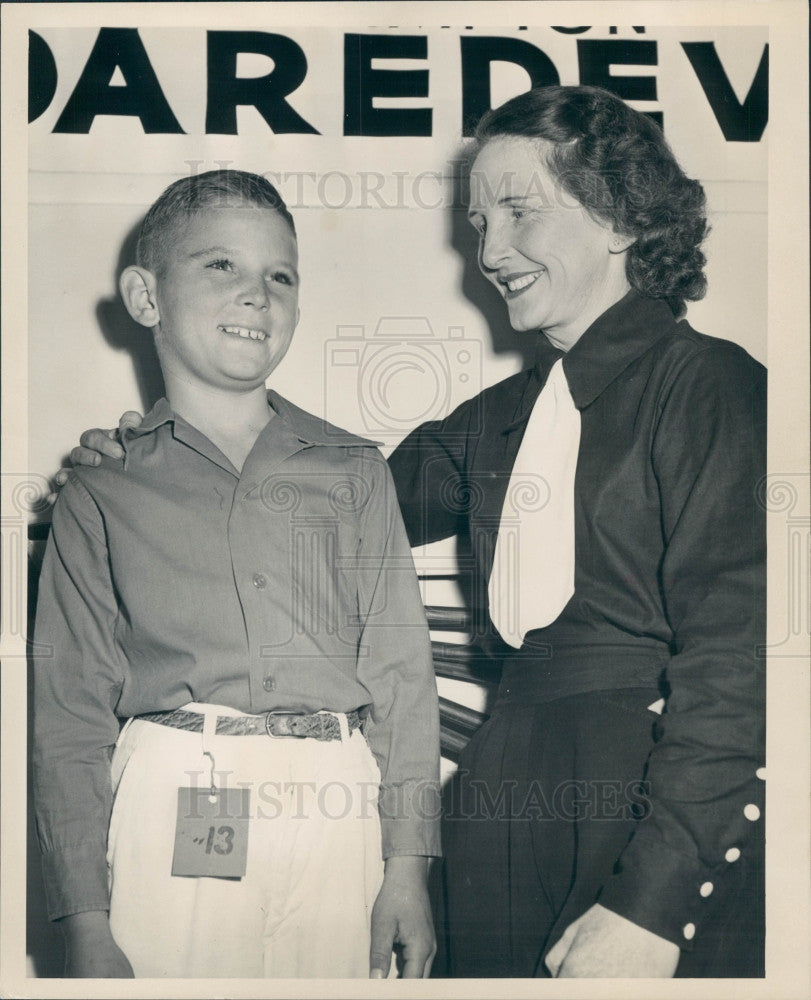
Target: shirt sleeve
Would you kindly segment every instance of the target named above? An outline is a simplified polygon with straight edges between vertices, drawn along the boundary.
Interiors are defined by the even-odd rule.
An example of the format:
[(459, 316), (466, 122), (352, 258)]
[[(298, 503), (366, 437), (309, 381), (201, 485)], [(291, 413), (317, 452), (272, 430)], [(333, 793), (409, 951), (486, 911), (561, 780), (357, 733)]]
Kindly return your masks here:
[(111, 576), (102, 517), (90, 494), (74, 474), (65, 486), (55, 507), (52, 528), (39, 581), (34, 658), (34, 793), (48, 914), (52, 920), (82, 911), (109, 909), (107, 840), (112, 801), (110, 759), (120, 728), (114, 711), (123, 681), (122, 661), (113, 641), (117, 607)]
[(379, 804), (384, 858), (399, 855), (437, 856), (441, 853), (439, 831), (439, 721), (437, 691), (425, 614), (410, 549), (401, 518), (390, 472), (379, 452), (372, 452), (364, 462), (364, 479), (369, 491), (362, 515), (358, 562), (360, 637), (358, 659), (358, 679), (373, 696), (365, 732), (381, 773)]
[(621, 856), (614, 876), (604, 889), (599, 903), (689, 950), (716, 904), (750, 861), (755, 864), (763, 843), (765, 712), (765, 511), (757, 499), (757, 487), (765, 473), (765, 370), (734, 344), (720, 343), (690, 358), (675, 378), (664, 405), (652, 445), (653, 468), (659, 484), (665, 553), (660, 572), (661, 589), (673, 635), (672, 656), (667, 671), (668, 695), (648, 767), (649, 812)]

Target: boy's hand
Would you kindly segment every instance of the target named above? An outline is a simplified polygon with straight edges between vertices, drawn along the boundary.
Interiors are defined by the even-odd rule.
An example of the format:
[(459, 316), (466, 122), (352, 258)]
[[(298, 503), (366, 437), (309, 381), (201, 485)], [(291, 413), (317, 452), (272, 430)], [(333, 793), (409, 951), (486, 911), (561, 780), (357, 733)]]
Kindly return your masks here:
[(385, 864), (385, 877), (373, 908), (371, 926), (370, 979), (386, 978), (390, 968), (393, 944), (402, 945), (404, 961), (403, 978), (427, 978), (436, 950), (436, 945), (427, 888), (428, 858), (403, 856), (388, 859)]
[[(120, 433), (127, 427), (139, 427), (144, 417), (136, 411), (127, 411), (120, 418), (118, 428), (104, 430), (99, 428), (90, 429), (82, 433), (79, 445), (73, 448), (70, 454), (70, 460), (73, 465), (95, 466), (99, 464), (101, 455), (106, 455), (114, 459), (123, 459), (123, 450), (119, 442)], [(70, 469), (64, 468), (58, 471), (54, 478), (55, 490), (47, 496), (50, 504), (55, 503), (59, 490), (66, 482)]]
[(66, 950), (65, 978), (135, 978), (130, 962), (116, 943), (110, 930), (108, 915), (105, 911), (88, 911), (65, 917), (60, 922), (64, 934)]

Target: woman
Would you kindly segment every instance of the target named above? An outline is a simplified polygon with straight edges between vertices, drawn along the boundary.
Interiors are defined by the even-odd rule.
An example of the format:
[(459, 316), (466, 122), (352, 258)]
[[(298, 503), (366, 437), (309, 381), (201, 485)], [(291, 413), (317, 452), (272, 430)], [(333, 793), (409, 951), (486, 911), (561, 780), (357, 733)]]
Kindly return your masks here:
[[(407, 437), (390, 459), (412, 545), (467, 531), (479, 570), (479, 602), (496, 626), (486, 643), (504, 656), (501, 686), (491, 716), (461, 759), (445, 837), (450, 972), (461, 976), (734, 976), (763, 975), (762, 868), (763, 661), (756, 654), (764, 639), (764, 520), (754, 489), (765, 470), (765, 372), (741, 348), (694, 332), (682, 318), (685, 301), (702, 297), (706, 222), (702, 188), (684, 176), (656, 124), (606, 91), (585, 87), (548, 87), (527, 92), (486, 115), (478, 127), (469, 218), (479, 233), (479, 267), (504, 296), (513, 328), (538, 336), (537, 364)], [(551, 523), (534, 525), (533, 503)]]
[[(764, 517), (754, 490), (765, 469), (765, 372), (740, 347), (694, 332), (683, 317), (685, 302), (704, 295), (705, 204), (700, 184), (685, 177), (655, 124), (606, 91), (585, 87), (548, 87), (529, 91), (486, 115), (479, 126), (471, 182), (470, 220), (479, 232), (479, 268), (504, 296), (512, 326), (537, 338), (537, 364), (410, 434), (389, 459), (412, 544), (467, 533), (476, 561), (484, 644), (503, 660), (503, 680), (490, 718), (468, 747), (455, 780), (445, 836), (449, 974), (456, 976), (750, 976), (763, 974), (763, 661), (756, 654), (764, 639)], [(83, 444), (113, 453), (116, 446), (99, 431), (83, 435)]]

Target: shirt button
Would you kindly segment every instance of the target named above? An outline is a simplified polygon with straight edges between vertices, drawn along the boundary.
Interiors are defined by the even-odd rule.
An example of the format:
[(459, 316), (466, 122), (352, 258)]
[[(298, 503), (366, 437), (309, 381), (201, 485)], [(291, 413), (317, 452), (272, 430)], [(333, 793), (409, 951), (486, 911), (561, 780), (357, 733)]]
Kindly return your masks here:
[(745, 806), (743, 810), (744, 817), (753, 822), (759, 819), (760, 815), (760, 810), (757, 805), (750, 803)]
[(730, 863), (737, 861), (740, 857), (741, 851), (736, 847), (731, 847), (725, 854), (725, 860)]
[(267, 675), (263, 680), (263, 687), (266, 692), (271, 692), (275, 689), (276, 685), (275, 678), (271, 675)]
[(267, 584), (267, 578), (262, 573), (258, 573), (253, 576), (253, 584), (257, 589), (261, 590), (265, 588)]
[(686, 940), (692, 940), (695, 935), (696, 929), (695, 925), (692, 923), (687, 923), (683, 928), (683, 935)]
[(707, 881), (701, 885), (699, 892), (702, 897), (705, 898), (711, 895), (714, 889), (714, 886), (712, 882)]
[(759, 767), (755, 773), (757, 778), (765, 781), (766, 777), (766, 767)]

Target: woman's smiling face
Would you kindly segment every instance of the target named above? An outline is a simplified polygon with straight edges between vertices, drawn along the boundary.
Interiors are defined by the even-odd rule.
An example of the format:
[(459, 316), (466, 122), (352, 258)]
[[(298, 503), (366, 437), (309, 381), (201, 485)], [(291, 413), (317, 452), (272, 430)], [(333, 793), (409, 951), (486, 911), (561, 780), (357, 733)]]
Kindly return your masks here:
[(486, 143), (476, 157), (471, 173), (470, 221), (480, 234), (478, 261), (483, 274), (499, 289), (507, 304), (511, 324), (516, 331), (542, 330), (555, 345), (567, 351), (596, 318), (627, 293), (629, 286), (626, 276), (624, 250), (632, 240), (619, 240), (610, 225), (597, 221), (557, 182), (545, 164), (545, 154), (552, 146), (545, 140), (501, 136)]

